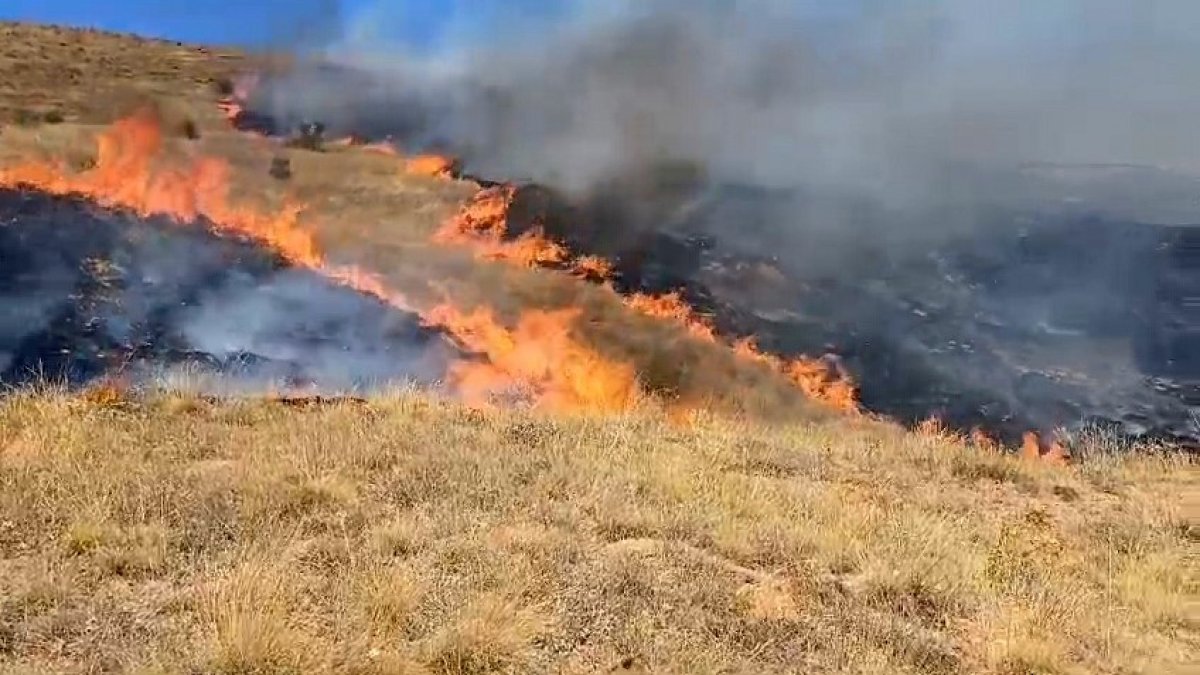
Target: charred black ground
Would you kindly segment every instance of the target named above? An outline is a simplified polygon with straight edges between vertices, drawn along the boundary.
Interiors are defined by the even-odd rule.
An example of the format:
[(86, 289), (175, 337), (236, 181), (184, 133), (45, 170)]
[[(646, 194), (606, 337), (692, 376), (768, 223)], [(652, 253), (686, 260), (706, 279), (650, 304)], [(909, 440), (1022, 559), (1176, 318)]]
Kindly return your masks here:
[[(678, 186), (627, 208), (628, 201), (607, 195), (575, 205), (540, 187), (520, 190), (509, 228), (514, 236), (536, 225), (579, 252), (600, 254), (616, 263), (617, 285), (626, 291), (659, 292), (679, 290), (727, 335), (755, 335), (766, 350), (787, 355), (837, 353), (857, 379), (866, 408), (911, 424), (935, 416), (957, 429), (986, 428), (1012, 440), (1028, 430), (1101, 425), (1135, 437), (1154, 437), (1195, 446), (1200, 440), (1197, 418), (1200, 274), (1200, 228), (1113, 221), (1095, 214), (1053, 215), (996, 210), (962, 233), (923, 250), (897, 245), (886, 234), (869, 230), (888, 221), (864, 205), (842, 204), (842, 212), (859, 208), (862, 219), (851, 259), (843, 242), (833, 244), (828, 233), (794, 233), (777, 249), (793, 255), (764, 256), (741, 249), (738, 241), (767, 218), (800, 211), (804, 196), (733, 186), (678, 190)], [(808, 264), (824, 246), (837, 264)]]
[(201, 223), (182, 226), (165, 218), (144, 219), (126, 212), (101, 209), (81, 199), (53, 197), (34, 191), (0, 189), (0, 382), (13, 386), (48, 379), (77, 385), (117, 371), (147, 377), (179, 365), (233, 376), (240, 383), (345, 391), (388, 382), (437, 376), (440, 340), (420, 327), (416, 318), (329, 282), (314, 273), (287, 267), (285, 261), (251, 242), (214, 235)]

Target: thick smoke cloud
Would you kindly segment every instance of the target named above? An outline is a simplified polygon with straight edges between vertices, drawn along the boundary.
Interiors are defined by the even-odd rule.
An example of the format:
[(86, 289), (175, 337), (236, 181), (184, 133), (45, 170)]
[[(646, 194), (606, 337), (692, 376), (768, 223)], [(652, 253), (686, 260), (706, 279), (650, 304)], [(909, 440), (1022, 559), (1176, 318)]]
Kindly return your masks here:
[(904, 205), (944, 191), (946, 174), (957, 175), (959, 163), (1003, 167), (1024, 162), (1130, 163), (1200, 170), (1200, 91), (1193, 85), (1200, 72), (1200, 34), (1187, 29), (1200, 23), (1200, 6), (1189, 0), (1065, 0), (1033, 1), (951, 0), (834, 2), (663, 0), (656, 2), (580, 2), (559, 21), (509, 19), (489, 26), (492, 40), (474, 32), (431, 55), (416, 57), (377, 38), (365, 42), (357, 31), (327, 50), (331, 57), (366, 71), (352, 86), (341, 75), (282, 83), (264, 94), (283, 117), (317, 116), (334, 125), (390, 127), (411, 145), (442, 145), (466, 154), (474, 171), (495, 176), (534, 179), (577, 191), (644, 163), (668, 159), (695, 162), (717, 177), (767, 186), (823, 185), (864, 190)]

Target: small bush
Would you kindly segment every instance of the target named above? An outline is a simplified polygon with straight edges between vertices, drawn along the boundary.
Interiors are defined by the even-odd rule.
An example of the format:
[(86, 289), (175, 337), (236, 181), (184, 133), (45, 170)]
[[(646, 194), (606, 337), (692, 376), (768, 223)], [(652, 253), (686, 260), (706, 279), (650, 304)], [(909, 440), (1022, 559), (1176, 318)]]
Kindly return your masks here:
[(235, 86), (231, 78), (226, 76), (217, 77), (213, 82), (213, 88), (218, 95), (225, 97), (232, 96), (235, 90)]
[(38, 125), (42, 122), (42, 117), (35, 112), (27, 109), (18, 109), (14, 114), (14, 122), (20, 126), (30, 127)]
[(201, 135), (198, 126), (195, 121), (189, 118), (185, 118), (180, 124), (180, 135), (185, 138), (191, 140), (195, 140), (199, 139)]

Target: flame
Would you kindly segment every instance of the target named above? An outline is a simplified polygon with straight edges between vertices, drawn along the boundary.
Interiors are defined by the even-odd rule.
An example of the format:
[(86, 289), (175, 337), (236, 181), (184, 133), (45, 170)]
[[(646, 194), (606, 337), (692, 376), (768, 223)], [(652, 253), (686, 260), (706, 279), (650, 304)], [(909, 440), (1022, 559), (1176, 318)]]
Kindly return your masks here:
[(334, 139), (325, 143), (326, 147), (343, 148), (357, 148), (363, 151), (390, 156), (399, 156), (399, 150), (389, 141), (384, 141), (370, 142), (366, 139), (360, 136), (354, 135), (349, 135)]
[[(457, 174), (459, 166), (458, 160), (452, 157), (434, 154), (421, 154), (403, 158), (403, 171), (408, 174), (440, 178), (453, 178)], [(360, 136), (350, 135), (332, 140), (324, 144), (328, 147), (349, 149), (355, 148), (365, 152), (399, 158), (402, 157), (402, 152), (389, 140), (370, 142)]]
[[(787, 359), (761, 352), (754, 337), (746, 337), (735, 341), (729, 346), (740, 359), (765, 365), (783, 376), (809, 397), (848, 413), (859, 412), (857, 389), (848, 373), (842, 370), (839, 363), (831, 358), (817, 359), (802, 357)], [(698, 315), (678, 291), (656, 296), (634, 293), (623, 298), (626, 305), (644, 315), (672, 322), (684, 328), (693, 337), (704, 342), (720, 344), (716, 329), (708, 318)]]
[[(614, 268), (610, 262), (597, 256), (586, 256), (572, 259), (566, 247), (547, 238), (542, 229), (536, 227), (513, 240), (506, 240), (509, 214), (516, 196), (516, 186), (501, 185), (481, 190), (434, 234), (433, 241), (440, 244), (464, 246), (481, 259), (500, 260), (524, 267), (553, 266), (563, 268), (577, 276), (605, 283), (610, 288)], [(744, 338), (729, 345), (740, 358), (769, 366), (809, 396), (845, 412), (859, 412), (857, 390), (849, 376), (835, 360), (803, 357), (787, 359), (763, 353), (752, 338)], [(697, 339), (711, 343), (720, 343), (715, 328), (708, 319), (697, 314), (678, 291), (660, 295), (633, 293), (621, 298), (627, 306), (643, 315), (676, 323)]]
[(571, 327), (580, 314), (577, 310), (529, 311), (523, 313), (513, 331), (504, 328), (489, 310), (479, 309), (464, 313), (450, 305), (439, 305), (425, 315), (426, 324), (446, 329), (464, 349), (486, 356), (487, 361), (460, 361), (451, 367), (450, 380), (470, 405), (489, 406), (497, 397), (511, 395), (532, 400), (535, 406), (552, 409), (615, 412), (631, 408), (637, 401), (638, 390), (635, 372), (630, 365), (611, 361), (570, 338)]
[(913, 428), (913, 432), (918, 435), (934, 439), (946, 439), (953, 438), (954, 434), (949, 430), (941, 418), (935, 415), (926, 418), (920, 422)]
[(258, 87), (260, 80), (258, 73), (248, 73), (234, 78), (232, 93), (218, 100), (217, 106), (230, 124), (234, 124), (245, 112), (244, 104)]
[(829, 357), (818, 359), (807, 357), (784, 358), (761, 351), (754, 337), (747, 337), (736, 341), (733, 346), (735, 353), (746, 360), (759, 362), (778, 372), (809, 397), (848, 413), (859, 413), (857, 387), (835, 358)]
[(245, 110), (241, 102), (229, 97), (218, 100), (217, 106), (229, 123), (233, 124), (244, 114)]
[(1030, 431), (1024, 434), (1022, 446), (1019, 453), (1022, 458), (1031, 461), (1038, 461), (1057, 466), (1064, 466), (1070, 461), (1070, 451), (1056, 439), (1052, 439), (1048, 444), (1044, 444), (1043, 440), (1037, 432)]
[(409, 157), (404, 160), (405, 172), (409, 174), (439, 178), (452, 178), (456, 175), (458, 168), (458, 161), (451, 157), (433, 154), (425, 154)]
[(612, 263), (599, 256), (589, 255), (578, 258), (574, 261), (573, 268), (576, 275), (586, 279), (603, 282), (610, 280), (615, 271)]
[(682, 326), (693, 336), (706, 342), (717, 343), (716, 330), (707, 319), (697, 316), (678, 291), (656, 296), (637, 293), (624, 297), (625, 304), (636, 311), (647, 316), (674, 322)]
[(167, 216), (183, 224), (204, 218), (214, 231), (250, 238), (273, 249), (290, 262), (407, 311), (418, 312), (426, 324), (443, 329), (454, 342), (488, 360), (472, 360), (450, 365), (451, 378), (464, 398), (481, 404), (496, 392), (517, 391), (540, 407), (554, 409), (622, 410), (632, 405), (639, 394), (635, 374), (630, 365), (611, 362), (575, 341), (569, 333), (577, 313), (531, 311), (520, 316), (514, 329), (506, 329), (484, 308), (466, 314), (445, 303), (424, 313), (372, 271), (353, 266), (329, 264), (311, 231), (301, 226), (299, 206), (288, 206), (275, 213), (264, 213), (229, 201), (230, 166), (217, 158), (200, 158), (183, 168), (166, 166), (161, 155), (163, 138), (156, 116), (145, 111), (115, 124), (97, 137), (97, 159), (92, 169), (75, 175), (58, 165), (38, 161), (0, 169), (0, 187), (35, 189), (52, 194), (84, 196), (105, 207), (129, 209), (142, 216)]
[(505, 239), (508, 229), (508, 214), (517, 191), (511, 186), (500, 186), (480, 191), (453, 217), (446, 222), (432, 237), (435, 243), (468, 247), (480, 259), (505, 261), (527, 267), (532, 267), (561, 264), (568, 260), (569, 255), (565, 247), (546, 238), (540, 230), (536, 228), (512, 240)]
[(36, 162), (0, 169), (0, 186), (28, 186), (55, 195), (75, 194), (86, 197), (103, 206), (129, 209), (141, 216), (165, 215), (187, 223), (204, 216), (219, 231), (248, 237), (269, 244), (293, 264), (314, 268), (322, 267), (324, 263), (312, 234), (299, 226), (300, 207), (287, 205), (277, 214), (261, 214), (251, 209), (235, 206), (229, 200), (229, 166), (221, 160), (200, 158), (184, 169), (160, 167), (157, 163), (163, 142), (161, 128), (153, 114), (144, 112), (117, 122), (98, 137), (95, 168), (78, 174), (71, 174), (59, 166)]
[(969, 440), (972, 445), (977, 448), (989, 452), (996, 452), (1000, 450), (1000, 443), (988, 433), (979, 427), (974, 427), (969, 434)]

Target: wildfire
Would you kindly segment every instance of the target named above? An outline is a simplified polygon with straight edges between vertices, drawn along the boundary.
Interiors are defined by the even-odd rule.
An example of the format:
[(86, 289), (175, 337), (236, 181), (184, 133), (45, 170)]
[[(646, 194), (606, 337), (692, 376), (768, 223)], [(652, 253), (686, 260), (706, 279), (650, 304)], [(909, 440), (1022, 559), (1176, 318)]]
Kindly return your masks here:
[(505, 330), (488, 309), (478, 309), (465, 313), (450, 305), (440, 305), (425, 315), (427, 325), (447, 329), (464, 349), (486, 356), (487, 361), (460, 361), (452, 367), (450, 376), (457, 389), (469, 403), (480, 406), (490, 405), (498, 396), (513, 395), (532, 400), (536, 406), (558, 410), (579, 410), (613, 412), (625, 410), (633, 406), (639, 396), (636, 375), (631, 365), (611, 361), (571, 339), (570, 331), (579, 314), (578, 310), (530, 311), (523, 313), (513, 331)]
[(458, 160), (452, 157), (434, 154), (422, 154), (405, 157), (394, 143), (388, 140), (372, 142), (359, 136), (351, 135), (334, 139), (326, 143), (327, 147), (347, 149), (355, 148), (364, 152), (402, 159), (402, 170), (406, 174), (448, 179), (456, 176), (459, 169)]
[(494, 394), (516, 392), (544, 409), (620, 410), (629, 407), (637, 398), (638, 388), (632, 366), (611, 362), (570, 337), (575, 313), (530, 311), (519, 318), (515, 328), (509, 331), (487, 309), (464, 313), (447, 304), (422, 312), (375, 274), (359, 267), (330, 264), (318, 247), (314, 234), (300, 223), (301, 208), (292, 205), (270, 214), (229, 201), (230, 167), (223, 160), (202, 157), (183, 168), (168, 166), (161, 155), (163, 137), (157, 118), (148, 111), (118, 122), (98, 136), (95, 168), (74, 174), (62, 166), (39, 161), (0, 169), (0, 187), (35, 189), (55, 195), (80, 195), (106, 207), (129, 209), (142, 216), (166, 216), (185, 224), (203, 218), (218, 232), (250, 238), (273, 249), (288, 261), (405, 310), (420, 313), (425, 324), (443, 329), (457, 344), (487, 359), (466, 361), (451, 365), (451, 379), (466, 399), (481, 404)]
[(300, 208), (290, 204), (274, 214), (263, 214), (252, 209), (233, 205), (229, 199), (229, 167), (224, 161), (202, 157), (183, 169), (161, 166), (159, 160), (164, 138), (157, 118), (150, 112), (143, 112), (117, 122), (98, 137), (95, 168), (73, 175), (60, 166), (36, 162), (0, 169), (0, 187), (27, 186), (55, 195), (75, 194), (86, 197), (103, 206), (129, 209), (141, 216), (166, 215), (187, 223), (204, 216), (219, 231), (245, 236), (270, 245), (291, 263), (312, 268), (324, 267), (324, 262), (312, 234), (299, 225)]
[(232, 97), (224, 98), (217, 102), (218, 107), (228, 122), (233, 123), (237, 121), (244, 113), (244, 108), (241, 103)]
[(528, 267), (555, 265), (565, 262), (569, 256), (566, 248), (550, 240), (537, 230), (530, 231), (512, 240), (505, 239), (508, 229), (508, 214), (516, 193), (516, 189), (508, 185), (480, 191), (453, 217), (446, 222), (433, 236), (434, 243), (466, 246), (480, 259), (501, 260)]
[(1037, 432), (1028, 432), (1024, 435), (1020, 454), (1022, 458), (1032, 461), (1040, 461), (1055, 465), (1064, 465), (1070, 461), (1070, 451), (1057, 440), (1053, 439), (1046, 444)]
[(859, 412), (857, 389), (850, 377), (833, 358), (812, 359), (808, 357), (784, 358), (761, 351), (753, 337), (747, 337), (736, 341), (733, 345), (734, 352), (741, 358), (763, 364), (778, 372), (808, 396), (846, 412)]
[(697, 316), (678, 291), (657, 296), (635, 293), (624, 298), (625, 304), (639, 313), (650, 317), (672, 321), (685, 327), (691, 335), (706, 342), (717, 342), (716, 330), (707, 319)]
[(404, 170), (408, 174), (441, 178), (453, 178), (458, 170), (458, 162), (453, 158), (445, 156), (432, 154), (411, 156), (404, 160)]
[[(448, 303), (426, 308), (416, 307), (375, 273), (358, 267), (330, 264), (320, 249), (312, 232), (301, 224), (301, 207), (290, 204), (271, 214), (230, 201), (231, 168), (222, 159), (200, 158), (183, 167), (168, 164), (162, 155), (163, 137), (157, 118), (147, 111), (117, 122), (97, 137), (97, 157), (93, 168), (76, 174), (57, 164), (36, 161), (0, 169), (0, 188), (26, 187), (57, 195), (80, 195), (107, 207), (129, 209), (142, 216), (165, 215), (183, 224), (203, 219), (217, 232), (250, 238), (270, 247), (293, 265), (313, 270), (336, 282), (374, 296), (398, 308), (419, 313), (424, 324), (442, 330), (459, 347), (471, 355), (450, 365), (449, 382), (468, 403), (484, 406), (512, 397), (549, 410), (622, 411), (638, 403), (641, 392), (633, 365), (610, 359), (572, 337), (580, 309), (524, 311), (509, 329), (487, 307), (464, 311)], [(438, 242), (470, 246), (478, 255), (529, 266), (558, 265), (590, 279), (611, 282), (613, 265), (599, 257), (571, 258), (567, 249), (535, 231), (506, 241), (508, 215), (516, 192), (511, 186), (483, 190), (434, 236)], [(785, 377), (809, 396), (850, 412), (858, 410), (855, 386), (835, 359), (788, 359), (763, 352), (751, 337), (728, 344), (739, 358), (765, 365)], [(641, 314), (681, 325), (693, 338), (709, 343), (723, 343), (711, 321), (697, 313), (678, 292), (661, 295), (631, 294), (622, 298), (626, 305)], [(1069, 461), (1069, 451), (1057, 441), (1044, 442), (1037, 432), (1025, 435), (1021, 456), (1058, 465)], [(975, 445), (993, 447), (994, 442), (979, 430), (970, 436)], [(690, 420), (694, 405), (671, 409)]]
[[(516, 196), (516, 188), (508, 184), (482, 190), (433, 236), (434, 243), (463, 246), (482, 259), (500, 260), (526, 267), (552, 266), (562, 268), (577, 276), (611, 285), (613, 264), (597, 255), (574, 258), (564, 246), (547, 238), (539, 227), (513, 239), (507, 239), (509, 213)], [(763, 353), (752, 338), (746, 338), (729, 345), (740, 358), (768, 366), (787, 379), (808, 396), (847, 412), (858, 412), (857, 390), (848, 374), (833, 360), (803, 358), (787, 359)], [(711, 343), (720, 342), (715, 328), (707, 318), (698, 314), (677, 291), (660, 295), (633, 293), (622, 297), (622, 301), (633, 310), (647, 316), (676, 323), (697, 339)]]
[(227, 121), (233, 124), (245, 113), (244, 102), (248, 100), (259, 83), (259, 76), (255, 74), (247, 74), (235, 78), (232, 87), (232, 92), (227, 96), (221, 98), (217, 104)]
[(614, 268), (611, 262), (601, 257), (592, 255), (588, 255), (579, 258), (575, 260), (573, 267), (575, 273), (582, 278), (599, 282), (606, 282), (611, 279), (614, 272)]

